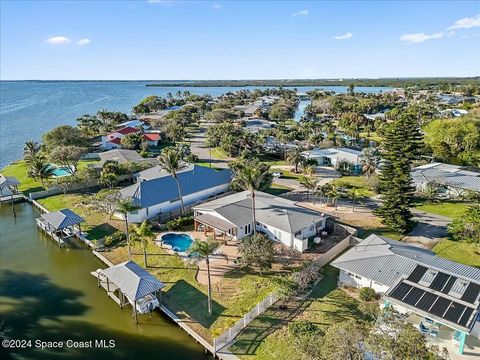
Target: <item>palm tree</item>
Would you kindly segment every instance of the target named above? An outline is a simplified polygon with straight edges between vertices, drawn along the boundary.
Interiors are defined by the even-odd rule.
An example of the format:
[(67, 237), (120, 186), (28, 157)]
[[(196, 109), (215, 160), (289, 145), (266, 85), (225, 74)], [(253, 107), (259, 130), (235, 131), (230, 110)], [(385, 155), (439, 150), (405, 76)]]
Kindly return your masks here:
[(299, 166), (303, 165), (305, 163), (305, 159), (302, 154), (302, 150), (298, 147), (296, 147), (289, 150), (288, 150), (286, 159), (290, 165), (294, 165), (295, 167), (295, 172), (297, 173), (299, 169)]
[(131, 256), (130, 239), (128, 223), (128, 213), (139, 209), (140, 207), (134, 204), (132, 200), (133, 199), (127, 198), (120, 200), (118, 204), (118, 212), (119, 212), (124, 215), (124, 218), (126, 230), (126, 235), (128, 252), (129, 260), (131, 260)]
[(180, 183), (178, 177), (178, 172), (186, 167), (186, 164), (182, 160), (182, 154), (178, 148), (171, 147), (163, 150), (161, 154), (157, 159), (160, 166), (172, 176), (176, 183), (181, 206), (181, 214), (184, 215), (184, 206), (182, 193)]
[(27, 172), (27, 176), (32, 178), (35, 180), (39, 178), (43, 187), (45, 188), (44, 180), (49, 178), (53, 176), (54, 169), (47, 163), (44, 161), (43, 157), (39, 156), (33, 156), (29, 161), (29, 166)]
[(208, 289), (208, 311), (211, 316), (212, 313), (212, 301), (211, 290), (210, 267), (209, 268), (210, 261), (210, 257), (214, 252), (217, 248), (219, 244), (208, 237), (207, 241), (195, 240), (190, 247), (188, 251), (189, 254), (194, 254), (200, 258), (205, 259), (207, 267)]
[(251, 197), (252, 216), (253, 228), (253, 233), (256, 234), (256, 223), (255, 200), (255, 191), (256, 191), (272, 178), (268, 165), (260, 163), (259, 161), (247, 160), (243, 164), (233, 169), (234, 173), (233, 184), (241, 188), (241, 189), (250, 191)]
[(307, 189), (307, 198), (308, 200), (310, 191), (312, 191), (313, 192), (316, 188), (318, 184), (318, 182), (316, 178), (314, 177), (303, 177), (300, 179), (300, 183)]
[(32, 161), (32, 159), (36, 157), (40, 149), (40, 145), (36, 142), (32, 140), (30, 140), (25, 143), (23, 151), (24, 159), (28, 162)]
[(356, 201), (360, 196), (361, 195), (359, 190), (356, 188), (350, 188), (347, 193), (348, 197), (352, 200), (352, 212), (356, 211), (355, 210), (355, 207)]
[(134, 241), (139, 242), (142, 244), (143, 248), (143, 253), (145, 266), (146, 268), (148, 267), (147, 262), (147, 255), (146, 248), (148, 244), (148, 240), (152, 238), (154, 234), (152, 230), (151, 225), (145, 221), (143, 221), (141, 225), (134, 228), (134, 234), (132, 234), (134, 237)]

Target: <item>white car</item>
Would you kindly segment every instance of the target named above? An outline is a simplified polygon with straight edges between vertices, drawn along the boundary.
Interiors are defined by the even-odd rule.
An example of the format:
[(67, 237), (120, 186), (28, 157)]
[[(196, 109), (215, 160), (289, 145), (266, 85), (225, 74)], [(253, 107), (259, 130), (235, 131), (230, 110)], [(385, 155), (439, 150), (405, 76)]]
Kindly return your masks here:
[(277, 178), (281, 178), (283, 175), (283, 173), (279, 171), (275, 171), (274, 173), (273, 171), (273, 176)]

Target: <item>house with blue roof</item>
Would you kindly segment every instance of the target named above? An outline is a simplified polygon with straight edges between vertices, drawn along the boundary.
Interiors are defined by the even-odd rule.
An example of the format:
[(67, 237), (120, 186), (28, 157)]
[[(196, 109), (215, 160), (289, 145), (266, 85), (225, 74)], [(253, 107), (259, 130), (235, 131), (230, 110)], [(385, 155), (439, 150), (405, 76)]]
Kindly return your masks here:
[[(129, 221), (135, 223), (139, 223), (163, 214), (168, 214), (180, 210), (181, 206), (177, 185), (175, 179), (167, 172), (159, 166), (154, 167), (138, 173), (134, 175), (136, 183), (130, 186), (123, 188), (120, 192), (123, 197), (132, 199), (133, 203), (141, 208), (128, 214)], [(229, 191), (232, 174), (231, 169), (217, 170), (193, 164), (189, 164), (177, 173), (183, 199), (184, 206), (198, 204), (207, 199)], [(116, 214), (116, 216), (122, 218), (122, 214)]]

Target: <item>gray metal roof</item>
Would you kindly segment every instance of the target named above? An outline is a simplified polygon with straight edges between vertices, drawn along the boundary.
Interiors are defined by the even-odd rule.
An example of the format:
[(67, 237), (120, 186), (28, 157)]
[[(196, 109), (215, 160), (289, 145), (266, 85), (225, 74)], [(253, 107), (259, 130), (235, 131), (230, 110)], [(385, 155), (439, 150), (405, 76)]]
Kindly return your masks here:
[(144, 158), (137, 152), (133, 150), (121, 149), (115, 149), (109, 151), (98, 153), (99, 158), (101, 160), (99, 164), (93, 164), (97, 167), (101, 167), (105, 161), (115, 161), (121, 164), (128, 162), (132, 162), (143, 163), (147, 162), (152, 164), (152, 166), (157, 163), (157, 160), (153, 158)]
[(163, 283), (133, 261), (131, 260), (100, 271), (111, 281), (120, 288), (120, 289), (130, 300), (134, 301), (144, 297), (161, 289), (165, 286)]
[(0, 189), (9, 187), (13, 186), (17, 186), (21, 184), (20, 183), (17, 179), (16, 177), (10, 176), (5, 176), (1, 174), (0, 175)]
[[(163, 177), (170, 176), (172, 175), (163, 169), (158, 165), (157, 165), (153, 167), (142, 171), (135, 174), (135, 176), (144, 180), (150, 180)], [(183, 172), (196, 170), (195, 169), (196, 165), (192, 164), (186, 164), (186, 167), (182, 169), (177, 172), (179, 174)]]
[(40, 216), (44, 219), (52, 226), (57, 230), (61, 230), (67, 228), (85, 221), (82, 217), (78, 215), (69, 209), (61, 209), (63, 210), (43, 214)]
[[(266, 224), (289, 233), (294, 233), (318, 222), (323, 219), (320, 213), (315, 211), (298, 206), (295, 202), (265, 193), (257, 191), (255, 197), (256, 219), (258, 222)], [(251, 196), (249, 191), (244, 191), (202, 204), (194, 208), (196, 210), (213, 210), (226, 219), (238, 227), (244, 226), (252, 222), (252, 205)]]
[[(178, 199), (178, 190), (176, 182), (171, 175), (160, 177), (138, 182), (119, 191), (123, 197), (131, 198), (135, 204), (143, 208), (173, 200)], [(228, 169), (218, 171), (207, 167), (193, 165), (186, 170), (178, 173), (178, 177), (183, 197), (224, 184), (230, 184), (232, 177), (232, 171)]]
[(412, 180), (416, 183), (434, 182), (443, 185), (467, 190), (480, 191), (480, 173), (471, 171), (463, 170), (460, 166), (438, 163), (432, 163), (415, 168), (412, 172)]
[(433, 269), (480, 284), (480, 269), (455, 262), (435, 255), (432, 251), (424, 249), (408, 244), (372, 234), (362, 241), (357, 245), (333, 261), (332, 265), (340, 269), (365, 277), (383, 285), (392, 286), (397, 282), (400, 277), (409, 275), (413, 271), (417, 264)]

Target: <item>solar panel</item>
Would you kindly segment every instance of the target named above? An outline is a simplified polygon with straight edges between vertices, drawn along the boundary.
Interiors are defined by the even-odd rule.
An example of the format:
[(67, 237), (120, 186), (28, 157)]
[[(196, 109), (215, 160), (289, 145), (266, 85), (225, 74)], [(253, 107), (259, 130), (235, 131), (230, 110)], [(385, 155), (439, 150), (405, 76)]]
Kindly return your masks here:
[(461, 318), (458, 322), (461, 325), (466, 327), (470, 318), (471, 314), (472, 314), (473, 310), (472, 308), (467, 307), (464, 313)]
[(433, 314), (437, 316), (442, 317), (452, 301), (442, 297), (438, 297), (437, 301), (435, 303), (429, 311)]
[(447, 311), (444, 316), (444, 318), (455, 323), (458, 323), (466, 307), (466, 306), (463, 305), (455, 302), (452, 302), (452, 303)]
[(417, 304), (417, 307), (422, 310), (426, 311), (430, 310), (429, 309), (437, 298), (438, 298), (438, 296), (431, 293), (426, 292), (424, 296), (420, 300)]
[(398, 300), (402, 300), (405, 296), (412, 288), (412, 286), (404, 283), (403, 282), (399, 284), (398, 284), (392, 292), (391, 292), (390, 296)]
[(461, 300), (474, 304), (479, 295), (480, 291), (480, 285), (479, 285), (475, 283), (470, 283), (464, 293), (461, 299)]
[(455, 276), (450, 276), (450, 277), (444, 288), (440, 291), (443, 293), (448, 294), (448, 293), (451, 289), (453, 285), (457, 279)]
[(414, 306), (417, 302), (422, 296), (425, 292), (425, 291), (414, 287), (403, 300), (406, 303)]
[(408, 280), (415, 283), (418, 283), (420, 279), (421, 279), (427, 270), (427, 268), (423, 266), (419, 265), (417, 265), (415, 269), (412, 272), (407, 279)]
[(444, 287), (445, 283), (449, 276), (447, 274), (439, 272), (436, 276), (432, 282), (429, 287), (434, 290), (439, 291)]

